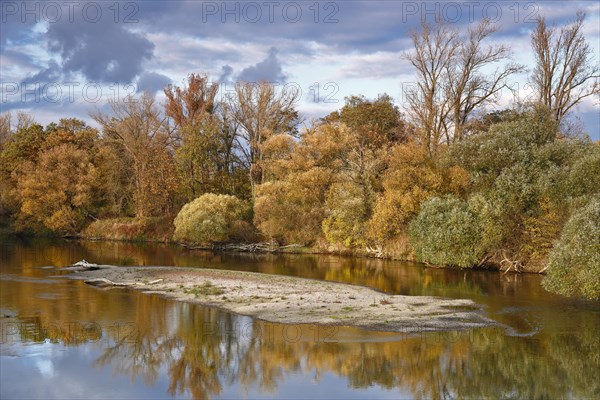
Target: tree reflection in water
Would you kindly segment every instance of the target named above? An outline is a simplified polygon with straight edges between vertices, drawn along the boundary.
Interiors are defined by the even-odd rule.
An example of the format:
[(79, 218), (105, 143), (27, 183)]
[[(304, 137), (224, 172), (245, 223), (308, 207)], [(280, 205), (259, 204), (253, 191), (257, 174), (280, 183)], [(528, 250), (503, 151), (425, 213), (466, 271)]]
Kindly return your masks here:
[[(89, 243), (73, 245), (16, 245), (2, 255), (0, 289), (2, 308), (16, 311), (17, 317), (6, 318), (2, 323), (16, 327), (10, 339), (26, 343), (48, 342), (77, 347), (93, 341), (101, 350), (101, 356), (94, 362), (97, 367), (107, 367), (134, 380), (141, 379), (149, 385), (156, 383), (163, 371), (168, 371), (169, 394), (198, 398), (219, 397), (229, 386), (238, 385), (244, 390), (277, 395), (294, 374), (321, 382), (328, 373), (343, 377), (351, 388), (381, 387), (405, 393), (408, 388), (415, 398), (565, 398), (600, 398), (600, 341), (598, 335), (600, 320), (597, 305), (575, 305), (544, 293), (535, 277), (427, 269), (377, 261), (329, 257), (258, 257), (213, 255), (180, 260), (167, 259), (177, 253), (162, 247), (147, 250), (130, 245)], [(99, 262), (109, 262), (127, 256), (137, 264), (210, 264), (217, 267), (246, 269), (363, 284), (392, 293), (428, 294), (473, 298), (487, 305), (492, 316), (528, 335), (512, 336), (497, 328), (415, 335), (368, 332), (346, 327), (330, 328), (273, 324), (208, 308), (170, 301), (160, 297), (122, 289), (98, 290), (78, 282), (49, 278), (58, 271), (39, 269), (44, 265), (66, 265), (83, 258)], [(531, 332), (528, 320), (539, 327)]]
[[(144, 377), (149, 384), (156, 380), (158, 368), (162, 365), (168, 366), (171, 395), (190, 393), (195, 399), (221, 395), (223, 387), (237, 382), (248, 389), (256, 385), (260, 392), (275, 393), (279, 385), (284, 385), (287, 375), (299, 372), (318, 378), (328, 372), (345, 377), (353, 388), (364, 388), (376, 385), (389, 389), (408, 387), (416, 398), (498, 397), (537, 398), (575, 397), (598, 398), (600, 386), (598, 378), (600, 346), (592, 326), (580, 326), (582, 334), (575, 335), (547, 334), (541, 333), (532, 338), (506, 336), (504, 331), (494, 328), (465, 332), (433, 333), (380, 341), (373, 341), (386, 338), (387, 334), (362, 332), (349, 328), (338, 328), (336, 335), (355, 337), (352, 341), (329, 342), (315, 339), (314, 334), (318, 327), (304, 325), (293, 327), (253, 320), (206, 308), (186, 306), (179, 315), (174, 327), (163, 324), (165, 331), (159, 331), (156, 324), (147, 324), (145, 317), (137, 321), (139, 329), (135, 340), (122, 340), (114, 346), (107, 348), (97, 363), (101, 365), (109, 364), (120, 373)], [(296, 338), (296, 333), (301, 331), (303, 336)]]

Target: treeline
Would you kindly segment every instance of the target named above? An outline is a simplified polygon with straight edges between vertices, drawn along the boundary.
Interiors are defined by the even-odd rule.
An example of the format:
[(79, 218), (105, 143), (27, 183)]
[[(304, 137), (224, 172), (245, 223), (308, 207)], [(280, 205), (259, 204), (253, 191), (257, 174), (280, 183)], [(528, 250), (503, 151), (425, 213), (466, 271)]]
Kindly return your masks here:
[[(24, 114), (18, 114), (16, 124), (7, 113), (0, 119), (1, 210), (17, 230), (118, 238), (161, 237), (202, 244), (268, 241), (281, 245), (296, 244), (323, 249), (409, 259), (464, 268), (491, 265), (514, 271), (547, 271), (546, 287), (564, 294), (600, 298), (600, 147), (567, 123), (569, 113), (583, 98), (599, 94), (598, 71), (582, 32), (582, 14), (573, 23), (559, 29), (548, 27), (542, 18), (532, 34), (532, 48), (537, 60), (531, 71), (534, 100), (502, 111), (490, 112), (511, 75), (526, 69), (512, 62), (507, 47), (485, 45), (496, 28), (486, 20), (463, 33), (442, 25), (424, 25), (412, 37), (415, 50), (405, 56), (418, 74), (417, 85), (408, 94), (407, 108), (401, 111), (387, 94), (372, 99), (351, 95), (341, 109), (311, 123), (302, 122), (297, 111), (298, 93), (277, 90), (267, 83), (237, 83), (234, 93), (219, 98), (218, 86), (205, 75), (191, 74), (184, 86), (165, 88), (166, 102), (161, 105), (149, 94), (110, 102), (110, 112), (91, 114), (101, 132), (76, 119), (64, 119), (43, 127)], [(487, 74), (495, 64), (502, 66)]]

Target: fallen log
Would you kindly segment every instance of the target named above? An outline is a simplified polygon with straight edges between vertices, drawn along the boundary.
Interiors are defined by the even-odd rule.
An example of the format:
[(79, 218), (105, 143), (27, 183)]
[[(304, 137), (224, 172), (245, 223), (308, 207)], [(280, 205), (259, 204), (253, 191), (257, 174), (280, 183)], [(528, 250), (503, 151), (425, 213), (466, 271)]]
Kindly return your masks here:
[(104, 287), (115, 286), (114, 282), (104, 278), (97, 278), (95, 279), (85, 280), (84, 283), (94, 286), (99, 287)]
[(85, 260), (81, 260), (81, 261), (75, 263), (65, 268), (66, 270), (79, 271), (92, 271), (97, 270), (101, 268), (98, 264), (92, 263), (90, 263)]
[(163, 279), (158, 279), (151, 281), (147, 283), (139, 282), (114, 282), (105, 278), (94, 278), (96, 279), (85, 280), (84, 283), (94, 286), (103, 288), (104, 287), (108, 287), (115, 286), (120, 287), (139, 286), (156, 284), (163, 281)]

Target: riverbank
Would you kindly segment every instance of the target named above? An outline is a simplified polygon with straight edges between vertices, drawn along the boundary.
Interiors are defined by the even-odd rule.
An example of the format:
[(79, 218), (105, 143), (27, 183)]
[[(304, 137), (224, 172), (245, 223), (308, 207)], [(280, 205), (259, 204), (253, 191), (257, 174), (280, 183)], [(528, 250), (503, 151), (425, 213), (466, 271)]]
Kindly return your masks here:
[[(60, 236), (60, 238), (67, 238), (73, 240), (141, 243), (158, 243), (174, 245), (190, 251), (236, 252), (249, 253), (298, 254), (331, 255), (340, 256), (375, 258), (385, 260), (416, 262), (408, 246), (407, 240), (399, 240), (389, 243), (384, 249), (379, 248), (352, 249), (340, 246), (327, 245), (323, 243), (312, 246), (306, 246), (298, 244), (280, 245), (274, 242), (236, 243), (223, 243), (203, 246), (174, 241), (172, 237), (172, 226), (168, 227), (163, 219), (136, 220), (131, 218), (117, 218), (110, 220), (98, 220), (78, 234), (70, 236)], [(489, 259), (486, 263), (468, 269), (472, 270), (497, 271), (508, 273), (522, 273), (545, 274), (546, 267), (545, 263), (538, 263), (531, 265), (522, 265), (516, 266), (511, 263), (504, 264), (500, 259), (496, 261)], [(429, 268), (457, 269), (451, 266), (422, 263)], [(18, 234), (10, 229), (0, 232), (5, 235), (13, 235)], [(48, 234), (43, 236), (54, 237)]]
[(428, 296), (411, 296), (389, 295), (361, 286), (293, 277), (247, 272), (198, 268), (162, 267), (133, 267), (99, 266), (93, 270), (76, 270), (69, 276), (74, 279), (83, 279), (89, 284), (103, 288), (125, 287), (167, 297), (176, 300), (220, 308), (237, 314), (246, 315), (275, 323), (335, 325), (354, 326), (370, 330), (404, 332), (419, 332), (469, 329), (497, 325), (495, 321), (486, 317), (483, 307), (470, 300), (441, 298)]
[[(289, 254), (304, 254), (370, 258), (395, 261), (402, 261), (421, 264), (427, 268), (454, 269), (458, 268), (446, 265), (438, 265), (416, 261), (410, 253), (405, 252), (400, 256), (388, 253), (384, 254), (372, 249), (361, 250), (335, 246), (306, 246), (297, 244), (281, 245), (271, 242), (245, 243), (230, 243), (216, 244), (209, 246), (194, 245), (170, 240), (139, 238), (132, 239), (79, 236), (73, 239), (92, 241), (108, 241), (140, 243), (161, 243), (175, 245), (189, 251), (198, 251), (254, 253)], [(546, 266), (522, 266), (515, 268), (512, 264), (505, 266), (500, 263), (489, 262), (466, 269), (471, 270), (500, 272), (507, 273), (528, 273), (545, 275)]]
[[(323, 238), (308, 246), (301, 244), (291, 244), (281, 245), (274, 241), (267, 241), (256, 232), (244, 238), (234, 239), (230, 242), (207, 245), (191, 244), (173, 240), (174, 232), (174, 226), (171, 218), (163, 217), (143, 218), (121, 217), (100, 219), (94, 221), (81, 231), (69, 235), (67, 239), (95, 241), (111, 241), (141, 243), (161, 243), (179, 246), (191, 251), (197, 250), (219, 252), (265, 253), (282, 254), (305, 254), (376, 258), (386, 260), (417, 262), (407, 236), (403, 235), (387, 240), (381, 245), (349, 248), (339, 244), (327, 243)], [(525, 264), (509, 260), (503, 255), (496, 254), (492, 257), (488, 257), (480, 264), (468, 269), (476, 270), (495, 271), (518, 273), (545, 274), (547, 264), (546, 260), (533, 260)], [(455, 269), (451, 266), (423, 263), (426, 267)], [(10, 229), (3, 234), (10, 234)], [(38, 235), (34, 231), (28, 233)]]
[[(114, 218), (95, 221), (80, 233), (78, 238), (85, 240), (106, 240), (167, 243), (181, 246), (189, 250), (289, 254), (313, 254), (376, 258), (390, 260), (416, 262), (414, 255), (407, 236), (400, 236), (386, 241), (382, 246), (367, 246), (360, 248), (349, 248), (339, 244), (335, 245), (322, 240), (308, 246), (301, 244), (293, 244), (281, 245), (273, 241), (266, 241), (257, 234), (243, 242), (215, 243), (211, 245), (190, 244), (173, 240), (173, 226), (170, 220), (163, 218), (138, 219), (132, 218)], [(540, 260), (526, 264), (512, 262), (504, 257), (497, 255), (470, 269), (520, 273), (544, 273), (546, 269), (546, 263)], [(454, 268), (446, 265), (436, 265), (425, 263), (426, 267), (439, 268)]]

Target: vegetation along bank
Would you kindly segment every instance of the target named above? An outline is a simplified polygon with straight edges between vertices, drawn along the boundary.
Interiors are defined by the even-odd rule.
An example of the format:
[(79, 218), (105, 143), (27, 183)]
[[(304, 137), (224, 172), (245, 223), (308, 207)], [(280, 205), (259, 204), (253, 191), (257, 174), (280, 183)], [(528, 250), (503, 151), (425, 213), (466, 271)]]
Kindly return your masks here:
[[(99, 130), (80, 120), (65, 118), (42, 127), (26, 114), (3, 114), (0, 120), (0, 229), (26, 232), (114, 239), (173, 240), (199, 246), (222, 246), (228, 243), (274, 243), (290, 251), (304, 248), (404, 259), (459, 268), (494, 267), (512, 271), (546, 272), (545, 288), (566, 295), (600, 299), (600, 146), (579, 129), (571, 113), (583, 99), (599, 93), (591, 51), (582, 33), (583, 17), (578, 17), (573, 23), (553, 30), (541, 18), (531, 36), (535, 65), (524, 66), (511, 63), (508, 46), (488, 44), (496, 29), (486, 19), (476, 28), (462, 33), (444, 25), (424, 25), (413, 34), (414, 50), (406, 56), (419, 81), (401, 110), (386, 93), (374, 99), (351, 95), (340, 109), (314, 121), (302, 120), (296, 108), (298, 93), (280, 90), (267, 83), (237, 83), (234, 96), (218, 96), (219, 87), (205, 75), (191, 74), (184, 85), (165, 87), (166, 102), (159, 105), (151, 93), (109, 103), (109, 113), (92, 113)], [(496, 101), (510, 76), (529, 70), (534, 96), (498, 110)], [(497, 63), (496, 74), (484, 73)]]

